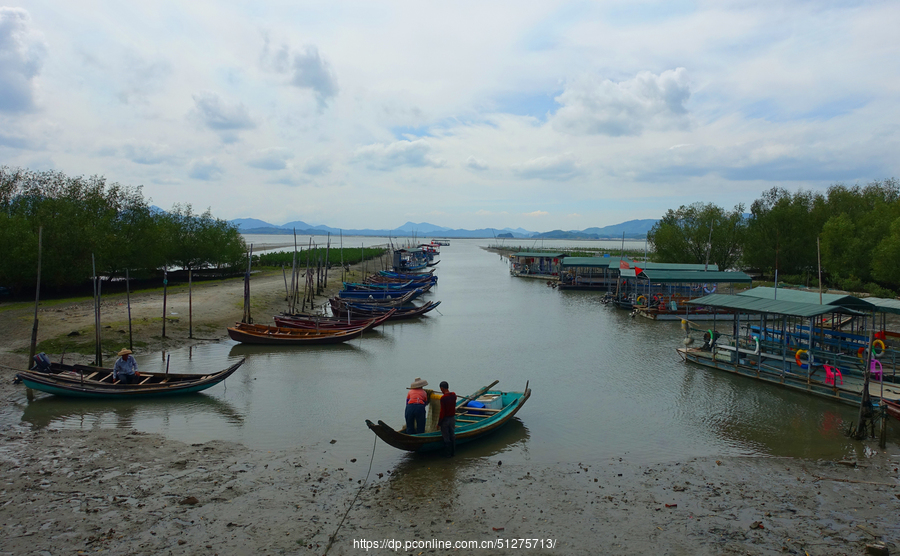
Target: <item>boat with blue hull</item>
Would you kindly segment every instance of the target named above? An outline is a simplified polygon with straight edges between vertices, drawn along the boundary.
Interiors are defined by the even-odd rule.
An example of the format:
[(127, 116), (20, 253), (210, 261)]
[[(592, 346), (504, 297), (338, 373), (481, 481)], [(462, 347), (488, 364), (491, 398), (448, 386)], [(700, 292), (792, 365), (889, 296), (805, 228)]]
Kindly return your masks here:
[[(490, 389), (500, 381), (495, 381), (469, 396), (460, 398), (456, 410), (456, 427), (455, 432), (457, 445), (480, 439), (501, 427), (512, 419), (530, 397), (531, 391), (527, 383), (524, 392), (504, 392)], [(396, 429), (379, 420), (377, 424), (366, 419), (367, 426), (380, 438), (393, 447), (403, 450), (417, 452), (425, 452), (438, 450), (444, 447), (440, 431), (437, 427), (437, 417), (440, 411), (440, 394), (428, 390), (429, 396), (428, 413), (425, 432), (420, 434), (405, 434), (405, 425)], [(470, 403), (474, 400), (484, 400), (476, 404)]]
[(141, 373), (136, 383), (125, 384), (113, 379), (113, 369), (84, 365), (70, 365), (59, 363), (50, 363), (46, 370), (35, 369), (17, 372), (15, 382), (22, 383), (29, 388), (58, 396), (101, 399), (131, 399), (165, 397), (199, 392), (221, 383), (245, 363), (243, 358), (233, 365), (219, 372), (209, 374)]

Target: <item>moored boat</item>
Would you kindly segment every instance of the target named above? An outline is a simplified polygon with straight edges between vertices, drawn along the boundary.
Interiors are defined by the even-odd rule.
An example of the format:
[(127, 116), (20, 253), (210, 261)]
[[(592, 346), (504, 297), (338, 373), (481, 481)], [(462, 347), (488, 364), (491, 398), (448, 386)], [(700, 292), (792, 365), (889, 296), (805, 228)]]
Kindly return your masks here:
[(396, 312), (396, 309), (391, 309), (379, 317), (367, 318), (360, 319), (333, 317), (317, 315), (290, 314), (276, 315), (274, 319), (276, 326), (290, 328), (317, 330), (345, 330), (357, 328), (364, 326), (371, 328), (377, 327), (383, 323), (392, 315)]
[[(504, 392), (490, 389), (500, 381), (495, 381), (466, 397), (460, 397), (456, 407), (456, 444), (463, 444), (480, 438), (496, 430), (511, 420), (532, 394), (527, 382), (524, 392)], [(443, 447), (441, 433), (437, 426), (437, 415), (440, 411), (440, 395), (429, 391), (428, 417), (425, 432), (420, 434), (405, 434), (405, 425), (396, 429), (379, 420), (377, 424), (366, 419), (367, 426), (386, 443), (398, 449), (416, 452), (434, 451)], [(469, 406), (470, 401), (483, 399), (482, 407)]]
[(274, 345), (315, 345), (339, 343), (354, 339), (360, 336), (367, 330), (371, 328), (372, 324), (341, 330), (315, 330), (291, 328), (242, 323), (238, 323), (233, 327), (228, 328), (229, 336), (234, 340), (242, 343)]
[[(369, 305), (362, 303), (348, 303), (343, 300), (335, 300), (330, 300), (332, 313), (341, 318), (374, 318), (374, 317), (383, 315), (390, 309), (375, 305)], [(409, 319), (421, 316), (435, 309), (440, 305), (440, 301), (430, 301), (423, 305), (418, 307), (413, 306), (407, 307), (396, 307), (396, 311), (388, 317), (388, 321)]]
[(70, 365), (59, 363), (50, 363), (46, 370), (35, 369), (17, 372), (15, 381), (23, 383), (29, 388), (60, 396), (105, 399), (129, 399), (171, 396), (199, 392), (221, 383), (232, 374), (245, 362), (241, 360), (222, 371), (206, 374), (151, 373), (141, 371), (138, 383), (124, 384), (119, 381), (113, 381), (113, 369), (84, 365)]

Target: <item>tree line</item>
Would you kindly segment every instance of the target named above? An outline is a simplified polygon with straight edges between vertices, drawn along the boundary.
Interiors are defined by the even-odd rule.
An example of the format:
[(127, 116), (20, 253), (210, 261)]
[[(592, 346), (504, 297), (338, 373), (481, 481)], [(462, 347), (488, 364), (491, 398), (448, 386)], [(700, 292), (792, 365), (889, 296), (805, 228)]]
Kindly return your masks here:
[(142, 188), (109, 183), (102, 176), (72, 177), (56, 171), (37, 171), (1, 166), (0, 172), (0, 285), (20, 294), (34, 287), (37, 277), (39, 230), (41, 237), (41, 287), (61, 292), (90, 282), (96, 266), (96, 274), (109, 281), (124, 277), (127, 268), (131, 277), (148, 278), (159, 275), (165, 268), (200, 269), (213, 268), (222, 271), (239, 267), (246, 262), (246, 244), (235, 226), (212, 216), (209, 210), (197, 215), (190, 204), (177, 204), (168, 212), (154, 210), (143, 197)]
[(900, 182), (894, 178), (869, 182), (862, 186), (832, 185), (823, 193), (801, 190), (792, 193), (778, 186), (769, 190), (752, 203), (748, 216), (742, 203), (729, 211), (711, 203), (696, 203), (669, 210), (647, 234), (657, 262), (714, 263), (722, 270), (735, 268), (754, 271), (773, 278), (778, 271), (779, 281), (818, 286), (819, 255), (824, 285), (891, 298), (900, 287)]

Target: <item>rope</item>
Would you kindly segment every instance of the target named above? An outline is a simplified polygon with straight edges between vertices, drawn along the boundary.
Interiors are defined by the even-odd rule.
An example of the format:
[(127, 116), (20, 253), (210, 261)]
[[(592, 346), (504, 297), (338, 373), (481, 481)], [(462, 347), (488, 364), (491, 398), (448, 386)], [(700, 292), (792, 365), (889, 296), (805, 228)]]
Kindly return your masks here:
[(332, 546), (338, 532), (342, 526), (350, 511), (356, 502), (363, 489), (366, 485), (369, 477), (374, 459), (375, 448), (377, 444), (378, 438), (376, 434), (373, 446), (372, 454), (366, 477), (344, 515), (338, 525), (333, 534), (329, 537), (329, 541), (323, 554), (323, 556), (328, 554)]

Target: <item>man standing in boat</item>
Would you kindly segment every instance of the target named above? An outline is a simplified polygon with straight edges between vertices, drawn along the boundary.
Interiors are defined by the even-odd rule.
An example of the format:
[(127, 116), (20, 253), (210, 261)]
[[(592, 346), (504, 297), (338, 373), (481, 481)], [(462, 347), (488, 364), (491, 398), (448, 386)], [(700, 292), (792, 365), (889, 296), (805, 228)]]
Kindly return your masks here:
[(449, 391), (449, 387), (448, 382), (444, 381), (439, 384), (442, 394), (440, 401), (441, 407), (439, 421), (439, 427), (441, 431), (446, 457), (453, 457), (455, 454), (455, 423), (457, 396), (454, 392)]
[(133, 357), (129, 357), (133, 352), (126, 348), (118, 352), (119, 358), (114, 365), (114, 380), (118, 380), (124, 384), (130, 384), (136, 382), (137, 376), (137, 365)]

